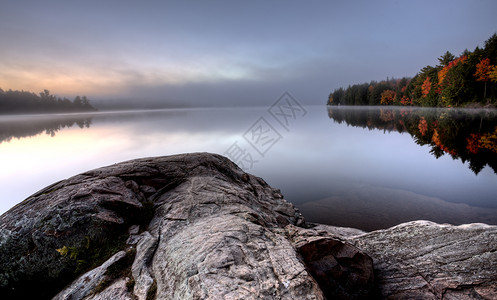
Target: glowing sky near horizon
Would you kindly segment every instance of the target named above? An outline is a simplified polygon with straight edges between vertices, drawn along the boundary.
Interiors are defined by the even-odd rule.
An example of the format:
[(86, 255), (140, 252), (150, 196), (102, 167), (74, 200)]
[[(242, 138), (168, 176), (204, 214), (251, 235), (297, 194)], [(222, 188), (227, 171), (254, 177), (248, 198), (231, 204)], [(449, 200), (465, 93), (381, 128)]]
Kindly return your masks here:
[(457, 55), (465, 49), (473, 50), (497, 31), (497, 2), (493, 0), (389, 1), (200, 1), (196, 2), (176, 1), (48, 1), (4, 1), (0, 10), (0, 88), (39, 91), (47, 89), (58, 95), (84, 94), (93, 99), (141, 98), (203, 105), (233, 103), (242, 104), (273, 102), (283, 91), (290, 91), (305, 102), (324, 103), (328, 93), (339, 86), (391, 77), (413, 76), (422, 66), (437, 64), (436, 58), (448, 50)]

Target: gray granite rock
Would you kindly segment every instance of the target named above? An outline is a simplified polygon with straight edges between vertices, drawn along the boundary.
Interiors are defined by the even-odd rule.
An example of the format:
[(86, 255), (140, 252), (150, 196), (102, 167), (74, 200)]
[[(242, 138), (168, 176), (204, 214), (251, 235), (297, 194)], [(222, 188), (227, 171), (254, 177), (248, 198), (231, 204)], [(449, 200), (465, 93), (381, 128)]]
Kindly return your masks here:
[(457, 226), (436, 224), (428, 221), (416, 221), (399, 225), (386, 230), (380, 230), (350, 239), (349, 241), (369, 254), (375, 262), (376, 275), (383, 296), (394, 299), (412, 299), (416, 298), (431, 299), (497, 299), (497, 227), (483, 224), (472, 224)]
[(65, 289), (60, 293), (53, 298), (54, 300), (69, 299), (83, 299), (94, 294), (94, 292), (99, 290), (99, 285), (105, 281), (109, 267), (115, 264), (126, 256), (126, 251), (120, 251), (114, 255), (100, 266), (87, 272), (81, 276), (73, 282), (70, 289)]
[(497, 227), (480, 224), (460, 226), (440, 225), (428, 222), (411, 222), (387, 229), (368, 233), (359, 230), (319, 225), (308, 229), (298, 210), (284, 199), (279, 190), (273, 189), (261, 179), (245, 173), (223, 156), (203, 153), (138, 159), (86, 172), (47, 187), (0, 216), (0, 294), (3, 299), (163, 299), (320, 299), (326, 298), (357, 299), (385, 298), (400, 299), (497, 299)]
[(222, 156), (203, 153), (134, 160), (86, 172), (50, 186), (30, 197), (0, 217), (0, 293), (3, 299), (45, 299), (55, 296), (55, 299), (152, 299), (252, 299), (267, 298), (294, 299), (324, 299), (321, 289), (309, 273), (292, 243), (286, 238), (284, 227), (288, 225), (299, 226), (304, 224), (303, 218), (295, 207), (283, 199), (279, 191), (270, 187), (261, 179), (245, 173), (230, 161)]
[(294, 239), (298, 243), (329, 237), (335, 237), (354, 245), (368, 254), (373, 259), (379, 298), (390, 299), (497, 299), (497, 227), (484, 224), (471, 224), (456, 226), (445, 224), (438, 224), (427, 221), (413, 221), (387, 229), (374, 231), (368, 233), (324, 225), (320, 225), (310, 229), (305, 229), (294, 227), (290, 230)]

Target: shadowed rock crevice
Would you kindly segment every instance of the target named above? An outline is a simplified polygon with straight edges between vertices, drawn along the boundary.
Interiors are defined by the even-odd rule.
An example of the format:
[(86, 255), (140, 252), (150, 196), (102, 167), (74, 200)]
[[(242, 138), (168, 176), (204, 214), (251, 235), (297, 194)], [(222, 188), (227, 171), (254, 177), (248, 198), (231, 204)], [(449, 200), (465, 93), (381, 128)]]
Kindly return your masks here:
[(336, 239), (327, 238), (323, 238), (306, 243), (298, 248), (299, 253), (301, 254), (306, 266), (310, 273), (317, 281), (327, 299), (371, 299), (375, 297), (373, 266), (372, 260), (369, 256), (353, 246), (345, 243)]

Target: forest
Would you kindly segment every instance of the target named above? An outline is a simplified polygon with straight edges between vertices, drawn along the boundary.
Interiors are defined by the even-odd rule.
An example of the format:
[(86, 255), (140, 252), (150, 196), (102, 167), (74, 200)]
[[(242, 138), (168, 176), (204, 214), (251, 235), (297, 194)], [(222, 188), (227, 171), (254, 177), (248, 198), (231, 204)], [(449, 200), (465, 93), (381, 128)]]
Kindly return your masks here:
[(85, 96), (76, 96), (72, 101), (66, 98), (61, 98), (51, 94), (47, 89), (37, 95), (35, 93), (24, 91), (15, 91), (11, 90), (5, 91), (0, 88), (0, 114), (22, 114), (45, 113), (85, 112), (97, 111), (97, 109), (90, 104), (90, 100)]
[(494, 33), (485, 43), (483, 48), (477, 47), (472, 52), (467, 50), (457, 57), (448, 51), (438, 58), (439, 65), (433, 66), (427, 66), (423, 68), (413, 77), (406, 77), (399, 79), (390, 78), (382, 81), (351, 85), (346, 88), (335, 89), (329, 96), (327, 105), (390, 105), (413, 106), (443, 107), (482, 106), (488, 105), (496, 107), (497, 101), (497, 33)]

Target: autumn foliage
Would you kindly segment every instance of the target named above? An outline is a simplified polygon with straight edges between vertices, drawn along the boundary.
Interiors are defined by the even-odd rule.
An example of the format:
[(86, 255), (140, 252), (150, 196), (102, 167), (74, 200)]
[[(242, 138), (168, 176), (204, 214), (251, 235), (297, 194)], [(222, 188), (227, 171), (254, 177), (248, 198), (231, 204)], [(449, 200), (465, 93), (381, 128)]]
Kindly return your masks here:
[(497, 66), (494, 66), (490, 72), (489, 73), (489, 77), (492, 82), (496, 82), (497, 84)]
[(478, 133), (471, 133), (469, 137), (466, 138), (467, 144), (466, 149), (472, 154), (476, 154), (478, 153), (478, 149), (481, 148), (481, 142), (480, 144), (481, 135)]
[(497, 126), (494, 131), (494, 132), (483, 134), (480, 140), (481, 149), (482, 148), (487, 149), (495, 153), (497, 153)]
[(426, 79), (424, 80), (422, 85), (421, 88), (422, 97), (425, 98), (427, 97), (431, 89), (431, 79), (430, 77), (426, 77)]
[(457, 65), (461, 63), (463, 63), (467, 60), (467, 56), (464, 55), (460, 57), (455, 59), (441, 69), (438, 73), (438, 80), (439, 84), (442, 84), (447, 76), (448, 71)]
[(393, 104), (396, 94), (393, 90), (386, 90), (381, 93), (381, 98), (380, 103), (383, 104)]
[(419, 131), (422, 136), (425, 136), (428, 129), (428, 125), (427, 122), (424, 117), (421, 117), (419, 121), (418, 127)]
[(485, 58), (480, 61), (476, 66), (476, 71), (474, 75), (475, 76), (477, 81), (488, 81), (490, 77), (489, 76), (493, 68), (494, 67), (490, 65), (490, 60), (489, 58)]
[(404, 77), (400, 79), (393, 78), (381, 81), (372, 81), (368, 83), (351, 85), (345, 89), (341, 88), (335, 90), (330, 94), (327, 104), (332, 105), (399, 105), (432, 106), (450, 107), (455, 106), (463, 106), (469, 103), (475, 103), (480, 102), (483, 106), (491, 102), (497, 106), (497, 32), (487, 40), (484, 48), (476, 47), (473, 52), (466, 50), (459, 56), (454, 56), (448, 51), (438, 59), (440, 64), (436, 66), (427, 66), (423, 68), (413, 77)]
[(475, 76), (477, 81), (482, 81), (485, 83), (484, 90), (484, 98), (486, 98), (487, 85), (487, 81), (491, 78), (490, 77), (492, 71), (495, 67), (491, 65), (490, 64), (490, 60), (489, 58), (485, 58), (480, 61), (476, 66), (476, 71), (474, 75)]

